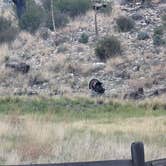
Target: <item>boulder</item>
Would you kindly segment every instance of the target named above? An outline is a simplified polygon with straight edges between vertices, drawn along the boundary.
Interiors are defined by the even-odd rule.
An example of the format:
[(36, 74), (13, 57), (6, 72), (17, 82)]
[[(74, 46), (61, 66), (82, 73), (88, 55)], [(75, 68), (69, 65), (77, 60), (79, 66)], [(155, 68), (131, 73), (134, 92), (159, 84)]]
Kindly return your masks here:
[(27, 64), (23, 62), (11, 61), (12, 62), (7, 62), (5, 66), (8, 68), (11, 68), (15, 70), (13, 71), (22, 72), (20, 73), (24, 74), (28, 73), (30, 69), (30, 65)]

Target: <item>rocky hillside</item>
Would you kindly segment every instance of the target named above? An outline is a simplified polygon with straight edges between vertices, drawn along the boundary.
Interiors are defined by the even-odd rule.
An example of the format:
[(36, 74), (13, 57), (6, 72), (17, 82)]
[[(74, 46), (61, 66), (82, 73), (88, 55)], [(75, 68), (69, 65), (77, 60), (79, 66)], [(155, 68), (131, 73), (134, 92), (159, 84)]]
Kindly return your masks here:
[[(96, 78), (103, 82), (106, 91), (104, 96), (108, 97), (126, 99), (143, 99), (149, 97), (166, 95), (166, 49), (164, 44), (160, 46), (154, 46), (153, 39), (154, 29), (162, 24), (161, 16), (166, 12), (166, 2), (154, 3), (149, 7), (141, 7), (139, 3), (134, 5), (124, 5), (116, 2), (113, 6), (112, 12), (110, 15), (98, 13), (98, 17), (99, 37), (114, 35), (120, 40), (122, 48), (122, 55), (111, 58), (106, 62), (101, 62), (96, 56), (94, 50), (97, 41), (95, 37), (94, 26), (94, 12), (90, 11), (84, 16), (80, 16), (75, 19), (70, 21), (66, 27), (53, 32), (45, 28), (41, 28), (35, 35), (32, 35), (27, 32), (20, 32), (15, 41), (8, 45), (3, 43), (0, 47), (0, 96), (13, 95), (30, 95), (59, 96), (64, 95), (71, 96), (75, 95), (84, 96), (90, 96), (91, 92), (88, 88), (89, 79)], [(119, 32), (116, 27), (116, 18), (122, 15), (129, 16), (133, 18), (135, 22), (135, 28), (128, 32)], [(89, 42), (86, 44), (79, 43), (79, 39), (82, 33), (88, 34), (89, 38)], [(143, 39), (142, 40), (140, 32), (146, 34), (147, 38)], [(164, 30), (163, 38), (166, 39), (166, 34)]]

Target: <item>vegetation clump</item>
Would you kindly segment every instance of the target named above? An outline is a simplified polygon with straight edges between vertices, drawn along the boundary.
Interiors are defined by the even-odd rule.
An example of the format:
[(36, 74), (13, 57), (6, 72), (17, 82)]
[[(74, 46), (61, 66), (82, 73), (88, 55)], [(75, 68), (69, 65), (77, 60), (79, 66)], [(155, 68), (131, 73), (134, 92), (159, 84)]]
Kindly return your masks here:
[(140, 40), (145, 40), (149, 38), (149, 36), (147, 32), (139, 32), (137, 37), (139, 41)]
[(18, 32), (18, 28), (17, 28), (13, 26), (12, 27), (12, 22), (3, 17), (0, 17), (0, 44), (3, 43), (8, 43), (12, 42), (15, 38)]
[(166, 44), (166, 42), (162, 37), (161, 35), (154, 35), (153, 38), (153, 44), (156, 46), (160, 46)]
[(153, 39), (153, 43), (155, 46), (159, 46), (164, 45), (166, 44), (166, 42), (163, 38), (164, 31), (165, 29), (164, 30), (164, 25), (163, 25), (156, 27), (154, 30)]
[(159, 26), (155, 28), (154, 31), (154, 35), (158, 35), (162, 36), (164, 32), (164, 30), (163, 26)]
[(98, 42), (95, 49), (95, 53), (98, 58), (103, 61), (106, 61), (108, 58), (113, 57), (122, 53), (120, 52), (122, 51), (120, 41), (114, 36), (109, 36), (111, 37), (106, 37), (98, 41)]
[[(54, 19), (55, 27), (58, 28), (66, 26), (66, 25), (69, 21), (69, 20), (66, 14), (62, 13), (58, 11), (54, 11)], [(51, 14), (52, 13), (48, 12), (46, 17), (47, 17), (46, 21), (45, 26), (51, 30), (54, 30), (52, 20)]]
[(127, 32), (134, 28), (134, 24), (135, 24), (133, 20), (131, 18), (124, 16), (119, 16), (121, 17), (117, 18), (116, 22), (118, 27), (118, 30), (121, 32)]
[[(73, 18), (79, 15), (84, 14), (90, 9), (90, 5), (91, 5), (89, 0), (62, 0), (58, 1), (53, 1), (53, 6), (54, 10), (59, 11), (62, 13), (67, 15)], [(44, 0), (43, 4), (45, 9), (49, 11), (50, 7), (50, 5), (51, 1), (49, 0)]]
[(43, 18), (46, 16), (44, 16), (44, 12), (43, 10), (40, 6), (36, 4), (34, 0), (29, 0), (27, 1), (26, 2), (26, 10), (24, 14), (23, 14), (19, 20), (19, 25), (21, 29), (26, 30), (32, 33), (34, 33), (40, 26), (43, 22)]
[(84, 43), (84, 44), (88, 43), (89, 37), (86, 33), (82, 33), (80, 38), (79, 41), (80, 43)]

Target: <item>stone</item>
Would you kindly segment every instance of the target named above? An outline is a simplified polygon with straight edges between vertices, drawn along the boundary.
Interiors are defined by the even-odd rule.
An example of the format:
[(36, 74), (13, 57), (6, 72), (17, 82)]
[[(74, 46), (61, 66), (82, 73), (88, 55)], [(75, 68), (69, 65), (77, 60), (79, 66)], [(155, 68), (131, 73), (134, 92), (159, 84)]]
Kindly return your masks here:
[(30, 65), (27, 64), (23, 62), (10, 61), (12, 62), (7, 62), (6, 65), (7, 68), (11, 68), (18, 72), (22, 72), (20, 73), (24, 74), (28, 73), (30, 69)]
[(131, 16), (133, 20), (142, 20), (143, 18), (143, 16), (142, 15), (138, 13), (135, 13)]
[(124, 99), (135, 99), (133, 100), (144, 99), (145, 98), (144, 91), (145, 90), (141, 87), (138, 88), (138, 89), (128, 93), (124, 95)]
[(128, 72), (124, 71), (117, 71), (119, 72), (115, 72), (115, 77), (116, 77), (124, 79), (130, 79), (130, 74)]

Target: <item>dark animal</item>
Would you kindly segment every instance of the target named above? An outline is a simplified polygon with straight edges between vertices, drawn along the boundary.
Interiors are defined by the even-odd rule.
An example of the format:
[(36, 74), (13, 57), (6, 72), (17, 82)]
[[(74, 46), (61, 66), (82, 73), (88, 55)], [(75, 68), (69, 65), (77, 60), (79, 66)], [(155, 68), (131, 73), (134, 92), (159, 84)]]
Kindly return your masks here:
[(21, 74), (25, 74), (28, 73), (30, 69), (30, 65), (27, 64), (22, 62), (21, 63), (15, 62), (8, 62), (10, 63), (6, 63), (6, 67), (14, 69), (14, 70), (23, 73)]
[(12, 0), (15, 5), (16, 5), (16, 9), (18, 18), (22, 18), (21, 17), (24, 13), (26, 8), (26, 4), (25, 0)]
[(105, 91), (104, 86), (103, 88), (103, 83), (101, 82), (97, 79), (92, 79), (89, 83), (89, 89), (90, 89), (95, 92), (99, 94), (103, 94)]

